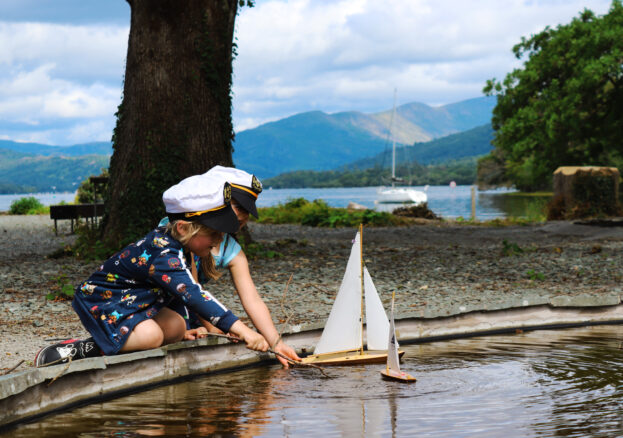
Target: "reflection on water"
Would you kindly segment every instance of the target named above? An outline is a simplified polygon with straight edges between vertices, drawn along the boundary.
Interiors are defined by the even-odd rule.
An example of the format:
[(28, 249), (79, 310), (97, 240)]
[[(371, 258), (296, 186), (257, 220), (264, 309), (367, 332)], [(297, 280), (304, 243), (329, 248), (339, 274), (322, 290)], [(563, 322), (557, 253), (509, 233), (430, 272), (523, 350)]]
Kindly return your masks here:
[(545, 208), (551, 197), (550, 195), (538, 195), (514, 193), (497, 194), (493, 193), (481, 193), (479, 196), (479, 204), (483, 209), (490, 210), (497, 210), (503, 212), (506, 217), (535, 217), (539, 215), (545, 215)]
[(119, 436), (205, 436), (214, 434), (244, 436), (358, 436), (513, 437), (562, 435), (571, 437), (623, 435), (623, 379), (620, 372), (623, 362), (623, 326), (600, 326), (589, 328), (531, 332), (505, 336), (495, 336), (407, 346), (402, 368), (419, 380), (410, 385), (382, 380), (379, 371), (381, 365), (328, 368), (329, 379), (310, 369), (283, 370), (276, 366), (243, 370), (232, 374), (212, 375), (184, 383), (165, 387), (49, 417), (38, 423), (25, 425), (9, 432), (10, 436), (83, 436), (96, 437)]

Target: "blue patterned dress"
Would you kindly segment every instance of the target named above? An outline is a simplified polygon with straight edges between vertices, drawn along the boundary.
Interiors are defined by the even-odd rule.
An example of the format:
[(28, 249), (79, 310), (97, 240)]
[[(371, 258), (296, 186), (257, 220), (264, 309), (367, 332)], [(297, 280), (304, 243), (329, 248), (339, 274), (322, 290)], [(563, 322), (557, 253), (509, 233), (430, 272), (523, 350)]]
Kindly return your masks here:
[(157, 228), (142, 239), (129, 245), (106, 261), (89, 279), (77, 288), (72, 305), (86, 328), (106, 355), (116, 354), (122, 348), (131, 332), (138, 323), (154, 317), (162, 308), (175, 298), (179, 299), (188, 308), (226, 333), (238, 318), (193, 279), (181, 243), (173, 238), (162, 228)]

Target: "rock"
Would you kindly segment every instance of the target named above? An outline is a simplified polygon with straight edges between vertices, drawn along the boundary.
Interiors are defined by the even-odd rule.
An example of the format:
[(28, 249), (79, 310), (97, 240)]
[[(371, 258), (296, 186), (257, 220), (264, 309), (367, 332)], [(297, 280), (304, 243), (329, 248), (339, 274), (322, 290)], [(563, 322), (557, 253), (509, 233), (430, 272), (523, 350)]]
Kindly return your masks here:
[(362, 205), (351, 201), (351, 202), (348, 203), (347, 208), (349, 210), (367, 210), (368, 208)]

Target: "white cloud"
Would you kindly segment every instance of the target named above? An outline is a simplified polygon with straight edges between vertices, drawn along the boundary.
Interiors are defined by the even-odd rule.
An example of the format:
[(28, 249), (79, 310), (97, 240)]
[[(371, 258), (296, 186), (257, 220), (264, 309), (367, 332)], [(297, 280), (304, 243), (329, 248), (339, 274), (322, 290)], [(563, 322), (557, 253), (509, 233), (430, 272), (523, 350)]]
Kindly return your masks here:
[(246, 120), (236, 128), (248, 127), (249, 120), (263, 121), (275, 119), (306, 110), (319, 109), (330, 112), (354, 109), (367, 112), (386, 110), (390, 104), (393, 88), (399, 88), (399, 102), (448, 103), (480, 95), (486, 80), (493, 77), (502, 78), (520, 63), (512, 56), (511, 49), (521, 38), (540, 31), (547, 25), (553, 26), (568, 22), (587, 6), (599, 14), (606, 13), (611, 0), (580, 1), (476, 0), (468, 2), (452, 0), (340, 0), (333, 2), (275, 0), (257, 3), (257, 7), (243, 10), (238, 20), (239, 56), (235, 64), (235, 120)]
[[(494, 77), (501, 79), (518, 64), (510, 49), (522, 38), (545, 28), (568, 22), (586, 7), (599, 14), (607, 13), (611, 0), (385, 0), (261, 0), (252, 8), (242, 8), (237, 19), (238, 57), (234, 65), (234, 122), (238, 131), (307, 110), (377, 112), (391, 108), (394, 87), (398, 89), (399, 104), (417, 101), (432, 104), (448, 103), (479, 96), (486, 80)], [(0, 126), (15, 125), (8, 138), (64, 144), (110, 139), (121, 94), (128, 35), (127, 18), (101, 23), (99, 17), (89, 20), (82, 14), (78, 25), (40, 22), (41, 13), (35, 20), (15, 22), (0, 21)], [(118, 13), (129, 14), (125, 5)], [(0, 136), (6, 137), (8, 128)]]

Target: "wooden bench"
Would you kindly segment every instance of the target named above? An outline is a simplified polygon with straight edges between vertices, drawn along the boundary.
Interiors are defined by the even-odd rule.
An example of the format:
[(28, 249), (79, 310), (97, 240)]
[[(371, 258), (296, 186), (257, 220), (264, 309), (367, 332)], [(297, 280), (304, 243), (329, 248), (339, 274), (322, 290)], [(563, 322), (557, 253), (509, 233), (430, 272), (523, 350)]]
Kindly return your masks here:
[(71, 232), (74, 233), (74, 220), (77, 220), (82, 217), (88, 221), (90, 219), (93, 225), (95, 222), (95, 218), (104, 214), (104, 203), (91, 203), (89, 204), (80, 204), (54, 205), (50, 206), (50, 218), (54, 220), (55, 232), (58, 235), (57, 226), (57, 220), (71, 219)]

